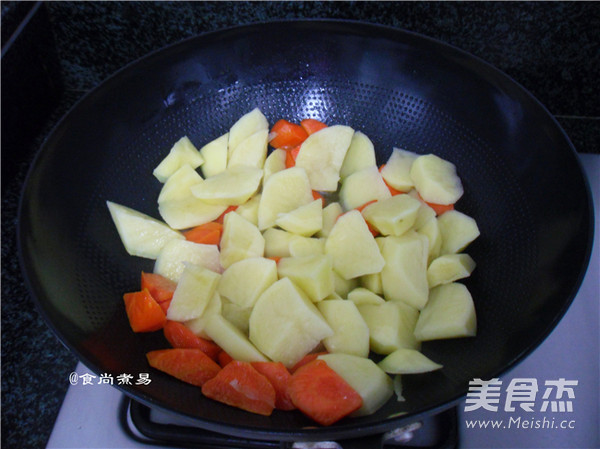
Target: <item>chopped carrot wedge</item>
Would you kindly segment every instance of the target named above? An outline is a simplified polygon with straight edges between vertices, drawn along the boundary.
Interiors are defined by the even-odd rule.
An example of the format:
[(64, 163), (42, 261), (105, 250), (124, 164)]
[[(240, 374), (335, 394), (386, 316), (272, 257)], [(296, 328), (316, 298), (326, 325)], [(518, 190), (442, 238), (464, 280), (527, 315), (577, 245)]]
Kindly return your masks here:
[(319, 355), (323, 355), (328, 353), (326, 352), (318, 352), (314, 353), (311, 353), (307, 354), (290, 369), (291, 374), (292, 373), (296, 372), (299, 368), (311, 362), (316, 359)]
[(270, 132), (270, 144), (275, 148), (290, 149), (299, 145), (308, 137), (307, 131), (302, 126), (290, 122), (284, 119), (281, 119), (274, 124)]
[(205, 396), (220, 402), (251, 412), (267, 416), (270, 416), (275, 406), (276, 393), (274, 388), (266, 377), (258, 372), (250, 363), (238, 361), (234, 360), (226, 365), (217, 375), (202, 385), (202, 392)]
[(208, 244), (219, 245), (223, 229), (223, 224), (216, 222), (208, 222), (193, 228), (183, 233), (186, 239), (186, 240), (202, 244)]
[(163, 301), (159, 303), (159, 304), (161, 308), (165, 314), (166, 315), (168, 311), (168, 309), (172, 300), (170, 298), (169, 300)]
[(282, 410), (291, 410), (295, 409), (288, 392), (288, 383), (291, 375), (287, 368), (280, 362), (252, 362), (251, 364), (257, 371), (265, 376), (270, 382), (274, 388), (276, 393), (275, 408)]
[(202, 351), (198, 349), (186, 348), (174, 348), (150, 351), (146, 354), (149, 364), (154, 368), (164, 372), (185, 382), (200, 387), (219, 373), (221, 369), (217, 364)]
[(218, 362), (221, 367), (225, 367), (227, 364), (234, 360), (229, 354), (222, 350), (220, 351), (218, 355)]
[(157, 301), (153, 298), (147, 288), (138, 292), (126, 293), (123, 297), (129, 322), (134, 332), (150, 332), (158, 330), (162, 328), (166, 321), (166, 316), (163, 310)]
[(298, 146), (286, 151), (286, 158), (285, 162), (286, 168), (290, 168), (295, 166), (296, 160), (297, 157), (300, 150), (300, 146)]
[(172, 299), (175, 290), (177, 286), (177, 283), (159, 274), (142, 272), (141, 277), (141, 289), (147, 289), (154, 299), (159, 303)]
[(186, 326), (182, 323), (177, 321), (167, 320), (163, 328), (164, 335), (168, 342), (175, 348), (191, 348), (200, 349), (212, 359), (216, 361), (221, 348), (216, 343), (202, 338), (196, 335)]
[(314, 200), (321, 199), (322, 203), (322, 206), (326, 205), (325, 204), (325, 200), (322, 194), (321, 194), (317, 191), (313, 190), (312, 193), (313, 198)]
[(306, 131), (308, 135), (310, 135), (322, 129), (327, 127), (327, 125), (315, 119), (303, 119), (300, 124)]
[(444, 205), (437, 204), (433, 203), (425, 203), (429, 206), (435, 211), (437, 216), (441, 215), (446, 212), (454, 209), (454, 204)]
[(292, 375), (288, 385), (289, 393), (293, 403), (300, 411), (321, 425), (327, 426), (336, 422), (360, 408), (362, 404), (362, 398), (349, 384), (322, 360), (317, 359), (303, 366)]
[(268, 259), (274, 260), (277, 264), (281, 259), (281, 257), (273, 256), (272, 257), (268, 257)]
[(213, 221), (220, 224), (223, 224), (224, 218), (226, 214), (237, 209), (238, 206), (237, 205), (233, 205), (228, 207), (227, 208), (218, 218)]

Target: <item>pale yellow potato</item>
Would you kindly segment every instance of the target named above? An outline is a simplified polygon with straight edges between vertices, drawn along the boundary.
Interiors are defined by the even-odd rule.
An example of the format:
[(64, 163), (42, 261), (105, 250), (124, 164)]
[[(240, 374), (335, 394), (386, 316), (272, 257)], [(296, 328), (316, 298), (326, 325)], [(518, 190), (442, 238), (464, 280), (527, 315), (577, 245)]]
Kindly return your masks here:
[(263, 257), (265, 249), (265, 239), (255, 225), (243, 218), (234, 211), (226, 213), (223, 224), (223, 233), (220, 242), (220, 262), (223, 268), (227, 269), (230, 265), (241, 260), (252, 257)]
[(194, 169), (203, 164), (204, 160), (201, 154), (187, 136), (184, 136), (174, 144), (169, 153), (159, 164), (154, 170), (153, 174), (159, 181), (164, 183), (169, 177), (183, 165), (189, 165)]
[(408, 192), (414, 187), (414, 183), (410, 175), (411, 168), (414, 161), (418, 156), (416, 153), (394, 147), (393, 151), (385, 165), (381, 170), (382, 176), (386, 183), (396, 190), (403, 192)]
[(288, 278), (284, 277), (272, 285), (260, 296), (251, 313), (249, 327), (249, 339), (258, 349), (272, 360), (281, 362), (289, 368), (296, 364), (302, 357), (319, 345), (324, 338), (333, 335), (333, 331), (321, 314), (305, 293)]
[(264, 183), (258, 210), (258, 226), (261, 231), (273, 226), (279, 214), (289, 212), (313, 201), (312, 192), (309, 179), (304, 169), (295, 167), (273, 173)]
[(459, 254), (451, 254), (443, 255), (433, 260), (430, 264), (427, 271), (427, 277), (430, 289), (442, 284), (453, 282), (470, 276), (476, 265), (475, 261), (468, 254), (463, 253)]
[(372, 291), (366, 288), (361, 287), (357, 287), (347, 294), (347, 299), (353, 302), (357, 305), (370, 304), (381, 304), (385, 302), (384, 298), (383, 298)]
[(481, 234), (475, 220), (463, 213), (456, 210), (451, 210), (444, 213), (437, 218), (442, 238), (442, 242), (440, 254), (449, 254), (458, 253), (462, 251)]
[(347, 211), (356, 208), (374, 200), (382, 200), (391, 197), (391, 194), (376, 166), (374, 165), (353, 173), (343, 180), (339, 193), (340, 203), (343, 209)]
[(412, 349), (404, 348), (400, 348), (390, 354), (378, 363), (378, 366), (384, 371), (389, 374), (416, 374), (434, 371), (442, 368), (444, 366), (433, 361), (424, 355), (419, 351)]
[(381, 304), (362, 304), (357, 306), (360, 313), (369, 328), (370, 349), (378, 354), (387, 355), (400, 348), (420, 349), (420, 344), (414, 334), (415, 327), (419, 314), (418, 310), (400, 302), (395, 302), (387, 301)]
[(277, 264), (277, 271), (279, 278), (287, 277), (303, 290), (306, 295), (310, 298), (312, 302), (318, 302), (334, 292), (334, 284), (332, 260), (330, 256), (324, 254), (296, 257), (287, 257), (281, 258)]
[(202, 147), (199, 151), (204, 159), (201, 169), (204, 176), (206, 178), (213, 176), (224, 171), (227, 167), (228, 143), (229, 134), (225, 133)]
[(238, 119), (231, 127), (228, 134), (228, 153), (231, 154), (238, 144), (253, 134), (261, 130), (269, 130), (269, 124), (266, 118), (258, 108), (255, 108)]
[(412, 164), (410, 171), (410, 175), (414, 183), (416, 189), (425, 202), (443, 205), (454, 204), (463, 194), (463, 187), (461, 181), (456, 172), (456, 167), (452, 163), (432, 154), (428, 154), (417, 157)]
[(417, 309), (422, 309), (427, 302), (429, 291), (427, 277), (428, 238), (413, 231), (410, 231), (399, 237), (393, 236), (386, 237), (382, 252), (385, 263), (381, 273), (383, 293), (386, 299), (392, 301), (401, 301)]
[(214, 342), (218, 345), (229, 355), (235, 360), (247, 362), (258, 362), (269, 361), (269, 359), (263, 354), (251, 343), (246, 335), (232, 323), (222, 316), (223, 315), (215, 314), (206, 322), (205, 331)]
[(200, 265), (185, 263), (183, 271), (179, 279), (172, 299), (167, 312), (167, 319), (181, 322), (188, 321), (201, 316), (216, 291), (221, 275)]
[(253, 195), (258, 191), (262, 178), (263, 172), (261, 168), (251, 167), (243, 165), (234, 165), (219, 173), (190, 188), (193, 196), (209, 204), (222, 205), (226, 206), (243, 204)]
[(319, 355), (318, 359), (324, 360), (328, 366), (344, 379), (361, 397), (363, 402), (361, 407), (356, 411), (351, 414), (351, 416), (364, 416), (369, 415), (375, 412), (391, 398), (393, 394), (393, 386), (391, 378), (384, 372), (371, 359), (345, 354), (338, 353), (332, 354)]
[(267, 157), (264, 164), (263, 169), (264, 171), (263, 182), (267, 182), (268, 177), (275, 173), (286, 169), (286, 165), (285, 163), (287, 154), (285, 150), (281, 149), (274, 149)]
[(183, 240), (184, 236), (171, 228), (166, 224), (154, 218), (135, 210), (113, 202), (107, 201), (107, 205), (116, 228), (123, 244), (128, 254), (135, 256), (152, 259), (156, 259), (165, 245), (172, 240)]
[(339, 217), (326, 240), (325, 251), (332, 256), (334, 269), (345, 279), (352, 279), (367, 274), (376, 273), (381, 271), (385, 263), (378, 246), (365, 221), (360, 212), (356, 210), (352, 210)]
[(342, 179), (350, 175), (355, 172), (368, 167), (376, 165), (376, 158), (373, 144), (369, 138), (365, 134), (360, 131), (355, 131), (352, 137), (351, 142), (344, 159), (340, 172), (340, 176)]
[(169, 241), (162, 249), (156, 259), (154, 266), (154, 273), (160, 274), (178, 283), (178, 281), (185, 267), (185, 262), (196, 265), (200, 265), (217, 273), (221, 273), (223, 270), (220, 263), (220, 256), (218, 247), (216, 245), (200, 244), (190, 241), (177, 239)]
[(475, 309), (472, 297), (466, 286), (456, 282), (437, 286), (431, 290), (430, 297), (427, 305), (421, 312), (414, 331), (415, 337), (421, 341), (476, 336), (477, 322)]
[(213, 314), (222, 314), (222, 299), (218, 292), (215, 292), (205, 308), (201, 316), (184, 322), (185, 325), (196, 335), (207, 340), (211, 340), (204, 330), (207, 322)]
[(250, 135), (240, 142), (229, 154), (227, 165), (227, 167), (232, 167), (239, 165), (248, 166), (263, 169), (264, 164), (267, 156), (268, 142), (268, 129), (262, 129)]
[(275, 222), (276, 225), (285, 230), (304, 237), (310, 237), (322, 229), (323, 225), (323, 215), (322, 200), (318, 199), (301, 206), (289, 212), (279, 214)]
[(340, 170), (349, 147), (354, 133), (353, 129), (347, 126), (341, 125), (333, 125), (322, 129), (310, 135), (302, 144), (296, 159), (296, 167), (305, 169), (310, 181), (311, 189), (318, 191), (325, 191), (332, 192), (337, 190), (340, 177)]
[(317, 303), (317, 307), (334, 332), (332, 335), (323, 339), (323, 343), (328, 352), (333, 353), (341, 353), (353, 355), (361, 357), (368, 357), (369, 353), (369, 329), (357, 308), (354, 302), (343, 299), (331, 299)]
[(383, 235), (390, 235), (399, 236), (411, 229), (415, 222), (421, 203), (417, 200), (408, 195), (401, 194), (377, 201), (364, 208), (362, 212), (364, 219)]
[(228, 266), (223, 273), (218, 288), (219, 293), (233, 303), (243, 308), (252, 308), (259, 296), (272, 284), (278, 280), (277, 265), (274, 260), (263, 258), (265, 257), (249, 257), (236, 262)]

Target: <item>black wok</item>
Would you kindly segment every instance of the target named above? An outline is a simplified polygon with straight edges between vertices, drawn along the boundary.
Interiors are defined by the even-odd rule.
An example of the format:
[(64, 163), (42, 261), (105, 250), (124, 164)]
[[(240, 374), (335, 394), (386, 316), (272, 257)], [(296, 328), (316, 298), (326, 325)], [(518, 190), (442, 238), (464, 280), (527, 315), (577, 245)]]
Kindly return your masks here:
[[(469, 379), (500, 377), (541, 343), (567, 310), (581, 283), (591, 251), (593, 215), (589, 189), (571, 142), (543, 106), (510, 78), (480, 60), (448, 45), (414, 34), (380, 26), (338, 21), (304, 21), (261, 24), (234, 28), (193, 38), (154, 53), (118, 72), (78, 103), (54, 130), (33, 162), (23, 193), (19, 218), (20, 258), (29, 289), (43, 316), (57, 335), (95, 374), (150, 373), (152, 384), (116, 387), (143, 403), (189, 417), (206, 429), (261, 439), (302, 440), (351, 437), (388, 430), (419, 416), (448, 408), (466, 395)], [(366, 133), (374, 141), (379, 163), (385, 162), (394, 146), (421, 153), (435, 153), (457, 164), (466, 192), (456, 208), (477, 219), (482, 235), (467, 251), (479, 263), (472, 277), (465, 282), (474, 297), (479, 323), (477, 338), (424, 343), (423, 352), (445, 367), (437, 373), (404, 377), (405, 404), (392, 399), (373, 416), (344, 420), (328, 428), (308, 428), (314, 424), (298, 412), (276, 412), (270, 417), (256, 416), (203, 398), (199, 390), (149, 368), (144, 353), (167, 345), (161, 334), (133, 334), (124, 312), (122, 293), (138, 289), (141, 270), (151, 271), (154, 262), (126, 255), (104, 202), (110, 200), (158, 217), (156, 201), (160, 186), (150, 173), (175, 141), (185, 134), (199, 146), (219, 136), (244, 113), (258, 106), (272, 123), (281, 117), (294, 121), (313, 116), (330, 124), (346, 124)]]

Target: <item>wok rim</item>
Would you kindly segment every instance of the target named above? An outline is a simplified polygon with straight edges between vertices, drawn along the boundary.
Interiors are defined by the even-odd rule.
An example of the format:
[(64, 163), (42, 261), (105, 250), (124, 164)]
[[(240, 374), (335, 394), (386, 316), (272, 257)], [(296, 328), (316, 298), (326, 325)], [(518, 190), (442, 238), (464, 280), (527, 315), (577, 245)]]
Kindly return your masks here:
[[(591, 187), (574, 146), (566, 133), (557, 120), (533, 94), (509, 75), (479, 57), (446, 42), (412, 31), (387, 25), (357, 20), (316, 18), (312, 19), (289, 19), (255, 22), (227, 27), (198, 34), (161, 47), (133, 60), (120, 68), (82, 95), (57, 122), (48, 133), (36, 153), (29, 167), (20, 192), (16, 223), (18, 259), (25, 286), (40, 315), (58, 339), (81, 363), (97, 374), (104, 371), (93, 363), (62, 334), (49, 317), (35, 288), (35, 269), (27, 263), (24, 249), (25, 243), (23, 217), (24, 204), (40, 159), (51, 150), (53, 141), (59, 138), (60, 132), (68, 130), (69, 120), (80, 107), (96, 95), (101, 95), (110, 85), (119, 81), (131, 68), (150, 61), (155, 57), (187, 45), (194, 40), (203, 41), (234, 33), (245, 34), (258, 32), (261, 27), (274, 27), (289, 24), (306, 27), (317, 27), (322, 31), (332, 31), (332, 27), (340, 27), (346, 35), (355, 35), (360, 31), (370, 32), (369, 38), (377, 37), (396, 42), (404, 36), (416, 40), (424, 41), (437, 48), (448, 50), (475, 63), (478, 69), (477, 75), (482, 77), (481, 68), (489, 71), (515, 87), (549, 119), (568, 147), (579, 171), (585, 187), (588, 220), (586, 248), (578, 271), (578, 275), (562, 305), (561, 309), (546, 325), (544, 332), (539, 333), (532, 343), (495, 372), (493, 377), (498, 377), (510, 371), (540, 346), (564, 317), (580, 289), (589, 266), (595, 238), (595, 221)], [(289, 441), (313, 441), (325, 439), (344, 439), (369, 435), (387, 431), (456, 406), (465, 396), (467, 391), (449, 398), (442, 403), (417, 412), (388, 418), (376, 423), (358, 426), (351, 421), (328, 427), (276, 430), (242, 424), (233, 426), (222, 422), (198, 417), (174, 409), (140, 392), (132, 391), (122, 385), (112, 385), (123, 394), (148, 406), (190, 419), (205, 429), (229, 435), (254, 439)]]

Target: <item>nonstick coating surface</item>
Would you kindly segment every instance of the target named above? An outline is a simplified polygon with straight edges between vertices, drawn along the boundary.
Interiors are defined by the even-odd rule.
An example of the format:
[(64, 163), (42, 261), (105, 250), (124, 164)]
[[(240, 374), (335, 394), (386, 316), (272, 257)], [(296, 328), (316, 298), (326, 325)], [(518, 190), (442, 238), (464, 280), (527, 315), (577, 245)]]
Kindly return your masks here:
[[(19, 230), (20, 256), (30, 291), (45, 318), (61, 340), (96, 374), (150, 373), (151, 385), (118, 387), (144, 403), (189, 417), (206, 428), (242, 436), (288, 440), (350, 437), (389, 429), (423, 414), (446, 408), (465, 395), (470, 379), (498, 377), (534, 349), (554, 327), (576, 294), (589, 260), (593, 220), (589, 189), (571, 144), (545, 109), (516, 83), (489, 65), (459, 50), (421, 36), (388, 28), (351, 22), (309, 21), (252, 25), (199, 36), (153, 54), (121, 70), (80, 102), (59, 124), (38, 155), (30, 172), (21, 203)], [(434, 153), (456, 164), (466, 192), (456, 207), (477, 220), (482, 235), (467, 251), (479, 265), (466, 283), (475, 300), (479, 330), (476, 338), (423, 343), (423, 352), (445, 368), (426, 375), (403, 377), (405, 403), (392, 399), (374, 415), (344, 421), (320, 430), (298, 412), (276, 412), (270, 417), (254, 415), (203, 398), (199, 390), (149, 368), (144, 353), (167, 346), (161, 334), (133, 334), (128, 324), (122, 300), (122, 293), (138, 289), (141, 270), (151, 271), (154, 262), (126, 255), (105, 204), (108, 199), (158, 217), (156, 201), (161, 186), (150, 173), (178, 138), (187, 135), (198, 147), (224, 133), (241, 115), (258, 106), (272, 123), (281, 117), (294, 121), (313, 116), (329, 124), (346, 124), (369, 135), (375, 146), (379, 163), (385, 162), (394, 146), (420, 153)]]

